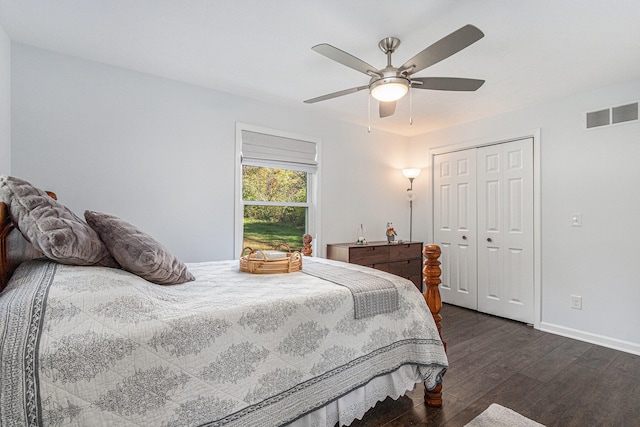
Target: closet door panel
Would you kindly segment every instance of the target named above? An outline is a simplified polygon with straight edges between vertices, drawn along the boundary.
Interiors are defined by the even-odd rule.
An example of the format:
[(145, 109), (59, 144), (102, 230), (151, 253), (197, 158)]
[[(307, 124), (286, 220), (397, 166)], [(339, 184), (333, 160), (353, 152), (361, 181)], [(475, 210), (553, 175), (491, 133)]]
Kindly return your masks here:
[(502, 312), (502, 316), (527, 323), (533, 323), (534, 286), (533, 221), (533, 142), (531, 138), (506, 143), (503, 148), (505, 161), (504, 176), (506, 191), (505, 216), (506, 220), (504, 237), (505, 247), (505, 289), (508, 293)]
[(434, 160), (434, 198), (435, 202), (434, 217), (434, 228), (435, 240), (441, 249), (441, 267), (442, 271), (440, 288), (443, 295), (451, 295), (453, 292), (452, 285), (454, 285), (457, 277), (456, 270), (457, 266), (452, 258), (453, 226), (455, 211), (452, 205), (452, 187), (454, 180), (451, 172), (452, 168), (452, 162), (450, 158), (441, 156), (436, 156)]
[(446, 247), (446, 260), (449, 264), (445, 269), (441, 291), (443, 301), (468, 308), (477, 309), (477, 294), (476, 205), (476, 190), (475, 175), (476, 164), (475, 149), (434, 156), (434, 199), (436, 203), (434, 211), (434, 239), (441, 248)]
[(529, 323), (533, 321), (533, 168), (532, 139), (525, 139), (478, 149), (478, 227), (479, 231), (478, 262), (478, 310), (484, 312)]
[(477, 218), (478, 234), (478, 310), (484, 312), (498, 315), (502, 315), (502, 307), (505, 296), (503, 269), (504, 262), (503, 243), (504, 210), (503, 165), (503, 153), (500, 145), (493, 145), (477, 149), (477, 162), (478, 214)]

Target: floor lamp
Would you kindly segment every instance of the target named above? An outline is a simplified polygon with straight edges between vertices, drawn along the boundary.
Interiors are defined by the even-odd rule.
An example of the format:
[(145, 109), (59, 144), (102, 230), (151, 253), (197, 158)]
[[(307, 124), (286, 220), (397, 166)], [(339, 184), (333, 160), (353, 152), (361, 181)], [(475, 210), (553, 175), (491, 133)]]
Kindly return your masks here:
[(407, 190), (407, 200), (409, 200), (410, 206), (410, 220), (409, 237), (409, 241), (412, 241), (412, 210), (413, 200), (415, 199), (415, 195), (412, 188), (414, 179), (420, 175), (421, 169), (415, 168), (411, 168), (407, 169), (403, 169), (402, 172), (405, 177), (409, 179), (410, 183), (410, 187)]

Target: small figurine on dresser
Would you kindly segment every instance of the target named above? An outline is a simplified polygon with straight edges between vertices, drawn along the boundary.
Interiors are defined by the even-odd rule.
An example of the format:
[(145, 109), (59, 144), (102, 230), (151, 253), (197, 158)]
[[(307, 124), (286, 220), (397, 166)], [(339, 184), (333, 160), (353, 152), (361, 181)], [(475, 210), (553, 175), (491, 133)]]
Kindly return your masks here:
[(394, 243), (395, 238), (397, 235), (391, 222), (388, 222), (386, 228), (386, 234), (388, 243)]
[(366, 233), (366, 229), (364, 228), (362, 224), (361, 223), (359, 229), (356, 230), (356, 244), (359, 245), (367, 245)]

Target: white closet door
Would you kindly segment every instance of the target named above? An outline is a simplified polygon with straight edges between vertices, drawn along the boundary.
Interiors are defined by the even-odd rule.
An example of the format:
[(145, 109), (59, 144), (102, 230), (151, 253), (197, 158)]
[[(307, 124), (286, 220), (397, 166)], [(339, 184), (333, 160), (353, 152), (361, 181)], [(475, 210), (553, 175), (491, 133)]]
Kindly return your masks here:
[(478, 243), (478, 310), (484, 312), (528, 323), (533, 323), (534, 282), (533, 269), (533, 141), (530, 138), (477, 149)]
[(466, 150), (435, 156), (434, 171), (434, 237), (442, 252), (442, 283), (440, 287), (442, 299), (445, 302), (477, 310), (477, 265), (476, 212), (476, 150)]

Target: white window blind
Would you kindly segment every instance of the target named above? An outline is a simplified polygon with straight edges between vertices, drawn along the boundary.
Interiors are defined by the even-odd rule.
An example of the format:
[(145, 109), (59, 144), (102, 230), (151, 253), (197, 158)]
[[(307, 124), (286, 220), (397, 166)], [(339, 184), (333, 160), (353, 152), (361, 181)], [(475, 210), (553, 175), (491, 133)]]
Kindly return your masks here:
[(261, 166), (285, 169), (291, 169), (314, 173), (317, 171), (317, 147), (315, 142), (289, 138), (245, 130), (242, 130), (241, 161), (243, 165)]

